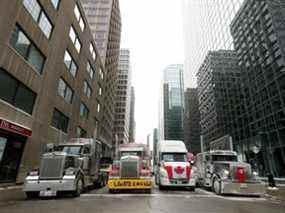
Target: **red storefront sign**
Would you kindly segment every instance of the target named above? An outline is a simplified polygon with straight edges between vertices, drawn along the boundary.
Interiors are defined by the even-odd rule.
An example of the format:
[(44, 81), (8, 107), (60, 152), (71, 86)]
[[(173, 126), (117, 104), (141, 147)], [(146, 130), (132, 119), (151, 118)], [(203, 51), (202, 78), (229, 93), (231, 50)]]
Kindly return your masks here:
[(0, 129), (3, 129), (8, 131), (11, 132), (27, 137), (30, 137), (32, 135), (32, 131), (30, 130), (15, 124), (5, 120), (1, 119), (0, 120)]

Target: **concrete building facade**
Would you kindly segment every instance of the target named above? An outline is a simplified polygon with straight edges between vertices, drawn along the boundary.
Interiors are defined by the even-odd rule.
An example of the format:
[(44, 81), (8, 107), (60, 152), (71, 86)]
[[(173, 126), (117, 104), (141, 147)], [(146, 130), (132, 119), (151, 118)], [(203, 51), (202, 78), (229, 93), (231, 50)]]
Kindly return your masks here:
[(240, 93), (241, 89), (240, 80), (241, 71), (238, 65), (238, 59), (235, 51), (227, 50), (220, 50), (218, 51), (210, 51), (199, 70), (197, 74), (198, 84), (198, 88), (199, 108), (201, 119), (200, 123), (201, 127), (201, 135), (203, 136), (204, 148), (209, 149), (209, 143), (230, 133), (234, 127), (233, 120), (236, 111), (239, 106), (243, 96)]
[(130, 51), (127, 49), (121, 49), (120, 51), (119, 66), (119, 70), (117, 78), (118, 79), (117, 84), (115, 108), (115, 113), (114, 134), (118, 136), (117, 137), (119, 144), (122, 144), (129, 143), (129, 131), (130, 121), (131, 87), (131, 72), (130, 55)]
[(119, 0), (81, 0), (83, 4), (84, 10), (87, 16), (87, 19), (94, 37), (95, 41), (99, 48), (100, 54), (102, 58), (102, 62), (105, 68), (106, 72), (104, 80), (104, 104), (102, 107), (103, 117), (101, 122), (103, 127), (99, 130), (105, 141), (113, 141), (113, 152), (115, 148), (115, 140), (116, 140), (114, 132), (115, 110), (115, 100), (117, 85), (117, 77), (119, 61), (120, 50), (121, 28), (121, 17), (119, 4)]
[(196, 154), (200, 152), (201, 152), (200, 141), (201, 130), (200, 123), (200, 115), (199, 106), (198, 93), (197, 88), (187, 88), (184, 94), (185, 100), (184, 124), (184, 141), (187, 148), (189, 152)]
[(167, 66), (163, 73), (163, 77), (161, 87), (161, 94), (159, 106), (159, 136), (161, 140), (183, 140), (184, 136), (183, 129), (184, 105), (184, 90), (183, 69), (183, 65), (179, 64), (175, 64)]
[(46, 143), (57, 143), (65, 141), (73, 137), (96, 137), (101, 141), (101, 135), (96, 130), (100, 128), (102, 117), (100, 106), (104, 104), (104, 69), (80, 2), (76, 0), (63, 0), (59, 1), (35, 0), (11, 1), (5, 0), (0, 2), (0, 125), (0, 183), (11, 182), (22, 182), (24, 177), (30, 169), (39, 167), (40, 154), (45, 150)]
[(129, 128), (129, 143), (131, 143), (135, 142), (136, 123), (135, 120), (135, 90), (133, 86), (131, 87), (130, 102), (130, 118), (129, 125), (130, 123)]
[(276, 176), (285, 177), (285, 75), (285, 2), (277, 0), (262, 0), (258, 1), (250, 0), (246, 0), (231, 24), (231, 32), (233, 36), (234, 44), (238, 57), (238, 61), (239, 65), (242, 69), (242, 82), (245, 100), (242, 112), (237, 118), (238, 122), (233, 135), (236, 150), (243, 154), (243, 158), (249, 162), (264, 176), (268, 173), (272, 173)]

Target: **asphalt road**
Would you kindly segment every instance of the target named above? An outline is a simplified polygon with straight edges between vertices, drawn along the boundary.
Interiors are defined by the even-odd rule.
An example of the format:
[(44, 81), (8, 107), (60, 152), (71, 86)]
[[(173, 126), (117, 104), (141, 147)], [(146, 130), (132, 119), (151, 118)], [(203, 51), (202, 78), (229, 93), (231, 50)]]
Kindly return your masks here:
[(186, 190), (173, 190), (159, 191), (156, 187), (151, 194), (133, 193), (109, 194), (106, 188), (95, 190), (83, 194), (78, 198), (69, 198), (67, 197), (61, 198), (39, 199), (31, 200), (20, 199), (17, 201), (1, 203), (0, 208), (0, 213), (21, 213), (25, 212), (30, 213), (91, 213), (106, 213), (177, 213), (189, 212), (194, 213), (256, 213), (285, 213), (285, 205), (277, 202), (268, 200), (265, 198), (248, 197), (226, 196), (218, 196), (202, 189), (196, 189), (196, 192), (190, 192)]

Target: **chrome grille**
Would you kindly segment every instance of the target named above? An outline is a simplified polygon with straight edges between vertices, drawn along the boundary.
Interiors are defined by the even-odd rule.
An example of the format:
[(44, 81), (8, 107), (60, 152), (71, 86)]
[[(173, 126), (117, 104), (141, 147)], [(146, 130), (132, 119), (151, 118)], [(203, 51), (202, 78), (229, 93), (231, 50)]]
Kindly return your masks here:
[(138, 178), (139, 176), (138, 165), (138, 161), (131, 160), (133, 161), (121, 161), (121, 177), (124, 178)]
[(41, 162), (40, 177), (42, 179), (55, 179), (62, 178), (63, 174), (63, 169), (65, 158), (64, 156), (53, 156), (49, 157), (46, 157), (42, 158)]
[(231, 167), (230, 175), (232, 179), (235, 179), (236, 178), (236, 174), (238, 167), (240, 167), (244, 168), (245, 173), (247, 181), (249, 179), (251, 179), (251, 173), (252, 173), (250, 165), (245, 163), (234, 163), (236, 164), (232, 164)]

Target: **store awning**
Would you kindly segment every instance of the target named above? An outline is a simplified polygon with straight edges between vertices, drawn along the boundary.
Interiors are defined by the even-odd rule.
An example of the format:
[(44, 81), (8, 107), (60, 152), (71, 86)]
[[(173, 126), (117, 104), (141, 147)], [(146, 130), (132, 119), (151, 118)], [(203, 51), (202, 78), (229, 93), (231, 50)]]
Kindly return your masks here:
[(16, 134), (21, 135), (26, 137), (30, 137), (32, 134), (32, 130), (19, 124), (6, 120), (0, 117), (0, 129), (3, 129), (7, 131), (12, 132)]

